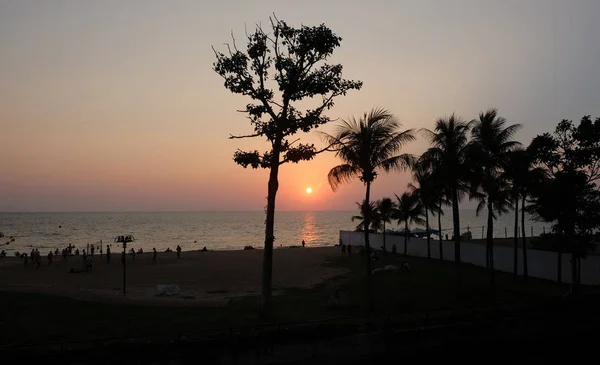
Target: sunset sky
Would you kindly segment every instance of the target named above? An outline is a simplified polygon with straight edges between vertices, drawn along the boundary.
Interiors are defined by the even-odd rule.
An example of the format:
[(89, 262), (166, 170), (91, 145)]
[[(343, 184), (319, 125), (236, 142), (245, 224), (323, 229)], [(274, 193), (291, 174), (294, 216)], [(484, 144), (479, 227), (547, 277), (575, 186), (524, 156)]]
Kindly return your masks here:
[[(262, 210), (266, 202), (267, 170), (246, 170), (231, 161), (236, 148), (267, 150), (264, 140), (228, 140), (229, 133), (240, 134), (251, 132), (247, 119), (235, 110), (243, 108), (249, 100), (224, 90), (222, 79), (211, 70), (214, 57), (211, 45), (223, 50), (232, 30), (242, 44), (245, 26), (251, 31), (257, 22), (266, 25), (271, 12), (294, 26), (326, 24), (344, 39), (333, 60), (344, 64), (344, 77), (364, 81), (364, 88), (339, 99), (329, 115), (336, 119), (361, 114), (376, 106), (387, 108), (401, 120), (405, 128), (432, 127), (435, 118), (455, 112), (468, 120), (476, 117), (478, 112), (494, 105), (509, 122), (524, 124), (517, 138), (526, 144), (538, 133), (551, 131), (561, 118), (579, 119), (584, 115), (600, 116), (600, 21), (600, 0), (413, 0), (237, 1), (161, 0), (0, 0), (0, 211)], [(339, 162), (333, 155), (321, 155), (311, 162), (281, 168), (278, 210), (355, 210), (354, 202), (362, 199), (365, 191), (359, 180), (333, 193), (327, 184), (326, 173)], [(402, 193), (410, 178), (406, 172), (378, 178), (373, 187), (373, 198)], [(428, 145), (421, 139), (407, 146), (405, 152), (421, 153)], [(307, 134), (302, 140), (322, 144), (314, 134)]]

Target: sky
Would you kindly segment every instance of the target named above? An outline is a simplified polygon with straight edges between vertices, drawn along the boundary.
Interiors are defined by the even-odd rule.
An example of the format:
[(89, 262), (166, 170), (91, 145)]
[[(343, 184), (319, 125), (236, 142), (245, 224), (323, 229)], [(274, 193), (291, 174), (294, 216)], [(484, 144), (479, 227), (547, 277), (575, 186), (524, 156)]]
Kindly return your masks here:
[[(264, 139), (229, 140), (228, 135), (252, 132), (247, 119), (238, 111), (250, 100), (225, 90), (222, 79), (211, 69), (215, 58), (211, 45), (222, 51), (232, 32), (243, 46), (244, 31), (260, 23), (266, 25), (272, 12), (293, 26), (325, 24), (344, 39), (332, 60), (344, 64), (344, 77), (364, 81), (364, 88), (339, 98), (328, 116), (338, 119), (361, 115), (376, 106), (392, 111), (406, 129), (432, 128), (435, 119), (455, 112), (468, 121), (491, 106), (510, 122), (524, 125), (516, 138), (525, 144), (538, 134), (549, 131), (563, 118), (578, 120), (585, 115), (600, 116), (599, 24), (600, 2), (596, 0), (412, 0), (241, 1), (160, 0), (0, 0), (0, 211), (159, 211), (262, 210), (266, 203), (268, 171), (244, 169), (231, 160), (236, 149), (268, 149)], [(321, 154), (313, 161), (281, 167), (277, 210), (355, 210), (355, 202), (364, 198), (364, 186), (358, 181), (342, 186), (335, 194), (327, 184), (327, 172), (340, 161), (332, 154)], [(374, 199), (403, 193), (411, 177), (407, 172), (378, 177), (371, 190)], [(404, 152), (420, 154), (429, 144), (421, 138), (405, 147)], [(302, 141), (323, 145), (314, 133), (301, 135)]]

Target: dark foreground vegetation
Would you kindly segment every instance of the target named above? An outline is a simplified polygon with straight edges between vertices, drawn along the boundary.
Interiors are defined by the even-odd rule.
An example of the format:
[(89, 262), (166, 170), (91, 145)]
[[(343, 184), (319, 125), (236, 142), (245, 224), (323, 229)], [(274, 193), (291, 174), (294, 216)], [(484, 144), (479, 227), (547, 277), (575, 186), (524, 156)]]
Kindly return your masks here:
[[(410, 357), (431, 346), (450, 346), (449, 342), (464, 338), (469, 341), (491, 340), (506, 333), (529, 331), (557, 331), (564, 325), (576, 325), (579, 319), (573, 319), (567, 306), (576, 305), (563, 299), (568, 287), (544, 280), (514, 278), (509, 274), (498, 273), (496, 290), (490, 291), (485, 269), (465, 264), (462, 290), (456, 294), (455, 275), (452, 263), (390, 255), (373, 262), (374, 269), (390, 264), (399, 266), (407, 261), (412, 271), (373, 274), (373, 315), (368, 316), (364, 280), (364, 264), (359, 256), (331, 258), (325, 265), (347, 266), (351, 273), (309, 290), (288, 289), (286, 294), (274, 298), (272, 318), (260, 322), (255, 318), (260, 299), (253, 297), (233, 300), (224, 308), (167, 308), (115, 305), (79, 301), (58, 297), (34, 294), (0, 293), (1, 331), (0, 350), (6, 359), (26, 353), (28, 359), (39, 355), (66, 364), (83, 360), (88, 363), (166, 363), (173, 359), (190, 362), (230, 363), (236, 355), (240, 363), (253, 363), (259, 355), (275, 363), (290, 363), (325, 357), (348, 361), (366, 356), (384, 356), (388, 349), (403, 349), (403, 357)], [(348, 297), (348, 308), (329, 308), (327, 302), (336, 287)], [(585, 308), (573, 312), (583, 315)]]

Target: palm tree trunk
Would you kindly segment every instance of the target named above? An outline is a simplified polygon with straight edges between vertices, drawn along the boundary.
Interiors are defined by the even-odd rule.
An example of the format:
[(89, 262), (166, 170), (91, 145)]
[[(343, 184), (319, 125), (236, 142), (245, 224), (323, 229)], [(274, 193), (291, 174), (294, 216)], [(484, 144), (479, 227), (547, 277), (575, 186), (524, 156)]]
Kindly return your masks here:
[(522, 198), (521, 211), (521, 217), (522, 235), (522, 239), (523, 261), (523, 274), (524, 278), (528, 278), (528, 268), (527, 251), (527, 247), (525, 231), (525, 196), (524, 194)]
[(558, 235), (556, 243), (557, 243), (556, 250), (557, 248), (557, 281), (558, 283), (562, 283), (562, 242), (563, 236), (561, 231), (557, 232), (557, 236)]
[(513, 272), (514, 278), (516, 278), (518, 274), (518, 232), (519, 210), (519, 198), (517, 195), (515, 198), (515, 212), (514, 231), (514, 235), (513, 239), (514, 243), (513, 252)]
[(405, 223), (405, 233), (404, 250), (404, 256), (407, 256), (407, 251), (408, 233), (408, 219)]
[(384, 255), (387, 255), (386, 242), (386, 233), (385, 220), (383, 223), (383, 247)]
[(577, 272), (577, 260), (575, 250), (573, 250), (571, 254), (571, 291), (572, 295), (576, 295), (578, 293)]
[(428, 210), (426, 207), (425, 211), (426, 225), (427, 243), (427, 253), (428, 259), (431, 259), (430, 237), (429, 234), (429, 221)]
[(440, 199), (440, 203), (438, 211), (438, 220), (439, 240), (439, 248), (440, 260), (443, 260), (443, 246), (442, 233), (441, 218), (442, 208), (441, 210), (442, 199)]
[(487, 239), (488, 255), (490, 275), (490, 283), (491, 287), (495, 287), (495, 281), (494, 258), (493, 234), (493, 207), (491, 203), (488, 203), (488, 217), (487, 222), (488, 226), (487, 233)]
[(577, 282), (579, 286), (581, 283), (581, 257), (578, 257), (577, 260)]
[(268, 184), (268, 190), (265, 233), (265, 239), (263, 255), (263, 264), (261, 286), (261, 299), (260, 316), (264, 318), (270, 312), (272, 295), (272, 278), (273, 256), (274, 230), (275, 204), (276, 196), (278, 189), (278, 174), (280, 153), (278, 149), (274, 148), (273, 153)]
[(458, 191), (456, 187), (452, 189), (452, 200), (453, 220), (454, 242), (455, 265), (456, 273), (456, 280), (457, 288), (460, 289), (461, 285), (462, 278), (461, 267), (460, 233), (460, 217), (459, 212)]
[[(368, 208), (364, 218), (365, 230), (364, 228), (365, 236), (365, 251), (366, 283), (367, 296), (368, 306), (368, 311), (371, 312), (373, 308), (372, 294), (371, 281), (371, 254), (369, 238), (369, 228), (370, 226), (371, 212)], [(370, 201), (370, 191), (371, 183), (366, 181), (366, 193), (365, 198), (367, 205)]]

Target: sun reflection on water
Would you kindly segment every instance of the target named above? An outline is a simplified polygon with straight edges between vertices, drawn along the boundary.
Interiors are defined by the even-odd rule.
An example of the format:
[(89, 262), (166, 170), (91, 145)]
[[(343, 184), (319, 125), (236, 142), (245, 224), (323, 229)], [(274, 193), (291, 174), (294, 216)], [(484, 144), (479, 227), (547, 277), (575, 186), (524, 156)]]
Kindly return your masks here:
[(305, 212), (304, 217), (304, 225), (302, 231), (302, 238), (305, 242), (307, 246), (311, 246), (311, 242), (315, 241), (318, 237), (318, 227), (317, 227), (315, 214), (312, 212)]

